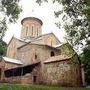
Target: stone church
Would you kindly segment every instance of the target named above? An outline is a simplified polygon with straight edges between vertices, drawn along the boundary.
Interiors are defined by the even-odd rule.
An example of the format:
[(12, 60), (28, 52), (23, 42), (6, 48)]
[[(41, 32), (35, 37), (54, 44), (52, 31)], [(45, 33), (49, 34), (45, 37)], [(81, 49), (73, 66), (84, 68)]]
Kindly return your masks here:
[(3, 57), (1, 61), (0, 59), (0, 81), (10, 82), (10, 83), (35, 84), (43, 84), (51, 85), (70, 86), (82, 86), (83, 84), (83, 76), (80, 64), (77, 53), (75, 52), (71, 46), (67, 43), (62, 44), (58, 39), (53, 33), (50, 33), (42, 35), (42, 27), (43, 23), (40, 19), (33, 17), (26, 17), (28, 18), (24, 18), (21, 22), (22, 26), (21, 33), (21, 38), (19, 39), (12, 37), (7, 47), (7, 53), (6, 57)]

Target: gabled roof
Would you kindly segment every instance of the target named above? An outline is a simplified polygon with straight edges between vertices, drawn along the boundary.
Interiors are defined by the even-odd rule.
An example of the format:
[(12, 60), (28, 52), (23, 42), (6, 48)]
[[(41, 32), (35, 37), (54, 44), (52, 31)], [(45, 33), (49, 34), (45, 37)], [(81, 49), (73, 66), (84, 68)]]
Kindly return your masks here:
[(29, 44), (30, 45), (32, 45), (43, 46), (47, 47), (58, 50), (59, 52), (60, 50), (51, 46), (43, 44), (40, 44), (28, 42), (28, 43), (25, 44), (17, 48), (18, 49), (19, 49)]
[(11, 63), (18, 64), (22, 65), (23, 63), (22, 64), (21, 60), (19, 60), (11, 58), (6, 57), (2, 57), (5, 62)]
[(24, 41), (24, 40), (16, 38), (17, 37), (12, 36), (12, 37), (8, 44), (9, 45), (13, 39), (15, 39), (21, 42), (27, 43)]
[(59, 40), (53, 32), (45, 34), (44, 34), (37, 37), (36, 40), (42, 37), (49, 35), (53, 35), (58, 41), (59, 43), (60, 41)]
[[(34, 39), (34, 40), (30, 41), (23, 45), (22, 46), (18, 47), (18, 49), (29, 44), (29, 43), (36, 44), (36, 45), (45, 45), (45, 46), (49, 46), (49, 45), (45, 45), (45, 44), (34, 43), (34, 41), (37, 41), (39, 38), (42, 38), (43, 36), (46, 36), (51, 34), (55, 36), (55, 38), (58, 40), (58, 42), (60, 42), (59, 39), (53, 33), (47, 33), (47, 34), (42, 35)], [(52, 47), (52, 48), (55, 48), (55, 47)], [(51, 46), (50, 46), (51, 47)]]
[[(61, 42), (59, 40), (54, 34), (54, 33), (51, 32), (51, 33), (44, 34), (40, 36), (39, 36), (36, 38), (27, 42), (26, 40), (15, 38), (17, 37), (12, 36), (12, 37), (8, 44), (9, 45), (13, 39), (15, 39), (21, 42), (27, 43), (24, 45), (24, 46), (28, 44), (29, 43), (31, 43), (38, 40), (38, 39), (51, 34), (52, 35), (54, 35), (54, 37), (59, 41), (57, 42)], [(22, 46), (23, 46), (23, 45), (22, 44)]]

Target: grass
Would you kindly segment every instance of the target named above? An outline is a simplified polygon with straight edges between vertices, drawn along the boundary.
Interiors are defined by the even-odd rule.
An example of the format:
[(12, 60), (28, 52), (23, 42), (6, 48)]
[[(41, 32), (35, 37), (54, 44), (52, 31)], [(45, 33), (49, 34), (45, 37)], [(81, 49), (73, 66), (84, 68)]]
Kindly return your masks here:
[(67, 87), (61, 87), (51, 86), (37, 85), (28, 85), (14, 84), (0, 84), (0, 90), (90, 90), (90, 88), (79, 88), (69, 87), (71, 88)]

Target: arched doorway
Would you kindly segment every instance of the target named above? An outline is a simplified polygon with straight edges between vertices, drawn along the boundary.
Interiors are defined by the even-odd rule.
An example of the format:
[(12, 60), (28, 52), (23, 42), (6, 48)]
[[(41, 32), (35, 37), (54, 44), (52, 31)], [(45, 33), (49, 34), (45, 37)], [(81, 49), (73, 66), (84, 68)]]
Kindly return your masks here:
[(33, 83), (36, 83), (37, 81), (37, 76), (33, 76)]

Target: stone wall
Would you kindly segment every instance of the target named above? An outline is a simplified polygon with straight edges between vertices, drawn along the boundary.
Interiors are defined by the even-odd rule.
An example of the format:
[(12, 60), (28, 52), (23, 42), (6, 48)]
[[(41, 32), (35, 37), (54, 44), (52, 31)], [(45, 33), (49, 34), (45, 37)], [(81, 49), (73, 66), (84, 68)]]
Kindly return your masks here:
[(18, 57), (21, 61), (22, 59), (22, 63), (23, 61), (25, 65), (35, 63), (39, 61), (43, 61), (48, 59), (48, 58), (52, 56), (50, 55), (52, 50), (55, 54), (55, 55), (59, 55), (60, 54), (60, 50), (58, 50), (54, 48), (44, 45), (40, 45), (36, 44), (38, 45), (34, 44), (29, 44), (31, 43), (27, 44), (27, 45), (23, 47), (18, 49)]
[(10, 58), (14, 58), (17, 59), (18, 57), (17, 48), (22, 45), (26, 43), (24, 42), (23, 42), (13, 37), (12, 38), (8, 45), (7, 50), (7, 55), (6, 56)]
[(12, 63), (4, 62), (6, 61), (1, 60), (0, 65), (0, 82), (4, 82), (5, 78), (6, 80), (5, 75), (5, 70), (12, 69), (20, 66), (20, 65)]
[(60, 44), (60, 42), (56, 36), (52, 33), (50, 33), (42, 35), (32, 42), (33, 43), (41, 44), (45, 45), (54, 46)]
[(15, 77), (11, 77), (4, 79), (7, 81), (5, 82), (12, 83), (19, 83), (24, 84), (28, 84), (32, 83), (32, 78), (29, 76), (13, 76)]
[(4, 73), (5, 65), (4, 61), (0, 60), (0, 82), (4, 77)]
[(17, 77), (13, 77), (5, 78), (5, 81), (9, 83), (21, 83), (21, 76), (15, 76)]
[(41, 76), (42, 76), (40, 72), (40, 65), (37, 66), (36, 65), (34, 69), (33, 69), (31, 73), (27, 73), (23, 76), (14, 76), (6, 78), (5, 77), (6, 82), (12, 83), (16, 83), (27, 84), (37, 84), (38, 83), (39, 84), (41, 80)]
[(60, 44), (60, 40), (59, 42), (58, 38), (56, 38), (56, 36), (52, 33), (50, 34), (49, 34), (42, 36), (42, 42), (47, 45), (54, 46)]
[(57, 62), (44, 64), (43, 73), (43, 83), (48, 84), (56, 85), (67, 86), (81, 86), (81, 85), (80, 70), (78, 69), (80, 69), (78, 64), (72, 64), (70, 60), (66, 60), (66, 61)]

